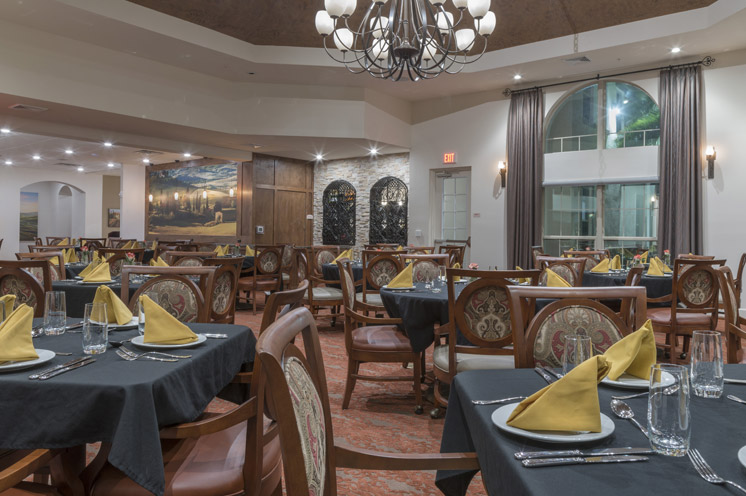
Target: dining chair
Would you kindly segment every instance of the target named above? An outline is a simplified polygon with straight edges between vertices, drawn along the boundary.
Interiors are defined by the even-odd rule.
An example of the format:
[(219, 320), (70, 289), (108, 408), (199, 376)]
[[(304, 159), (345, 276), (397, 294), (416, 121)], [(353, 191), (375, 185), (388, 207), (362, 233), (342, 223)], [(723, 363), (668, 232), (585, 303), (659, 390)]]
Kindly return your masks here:
[(71, 237), (69, 236), (49, 236), (45, 237), (46, 241), (46, 245), (57, 245), (59, 244), (66, 239), (70, 241)]
[(605, 259), (611, 259), (609, 250), (565, 250), (563, 253), (566, 258), (586, 258), (587, 260), (584, 270), (590, 270), (596, 266), (599, 263)]
[(734, 277), (729, 267), (726, 266), (717, 268), (717, 274), (723, 302), (725, 327), (726, 353), (726, 363), (741, 363), (744, 358), (743, 353), (742, 340), (746, 338), (746, 332), (742, 326), (746, 324), (746, 319), (740, 316), (738, 298)]
[[(725, 259), (679, 258), (674, 261), (672, 280), (672, 294), (659, 298), (649, 299), (647, 303), (661, 303), (670, 302), (670, 307), (648, 308), (647, 313), (652, 322), (654, 332), (663, 333), (666, 337), (666, 343), (658, 345), (668, 352), (673, 363), (685, 362), (690, 338), (693, 330), (716, 330), (718, 319), (719, 282), (716, 267), (725, 265)], [(679, 335), (683, 337), (681, 353), (677, 351)]]
[(31, 253), (38, 253), (52, 251), (60, 251), (68, 249), (75, 249), (75, 245), (28, 245), (29, 251)]
[[(403, 470), (478, 470), (480, 465), (474, 453), (410, 454), (379, 452), (335, 445), (333, 426), (322, 353), (313, 317), (307, 309), (301, 308), (289, 313), (270, 326), (259, 338), (257, 349), (262, 375), (266, 377), (279, 429), (282, 448), (285, 488), (287, 496), (306, 496), (310, 494), (336, 496), (336, 468)], [(302, 336), (303, 352), (292, 342), (298, 335)]]
[(294, 247), (288, 244), (284, 244), (282, 251), (282, 258), (281, 275), (283, 283), (283, 287), (290, 282), (291, 274), (293, 269), (294, 253)]
[[(506, 287), (516, 284), (515, 280), (528, 278), (531, 285), (537, 285), (541, 270), (509, 271), (485, 271), (448, 268), (447, 273), (448, 305), (449, 310), (448, 339), (445, 345), (436, 345), (433, 351), (434, 395), (435, 408), (430, 414), (435, 419), (440, 413), (440, 408), (448, 406), (448, 398), (441, 393), (441, 384), (451, 384), (456, 374), (468, 370), (501, 369), (514, 368), (516, 361), (510, 309)], [(457, 295), (456, 277), (461, 278), (471, 277), (472, 281), (467, 283)]]
[(431, 254), (413, 255), (408, 254), (399, 256), (405, 266), (411, 264), (413, 267), (413, 283), (433, 281), (439, 277), (441, 267), (449, 267), (449, 254)]
[(327, 245), (313, 245), (307, 251), (307, 256), (310, 268), (315, 276), (319, 277), (323, 274), (322, 265), (332, 263), (336, 257), (340, 254), (339, 246)]
[(235, 311), (236, 297), (238, 289), (238, 282), (244, 257), (224, 257), (220, 258), (205, 258), (203, 261), (203, 266), (211, 267), (212, 266), (217, 267), (214, 276), (214, 282), (211, 292), (211, 304), (209, 308), (209, 320), (213, 323), (228, 323), (233, 324), (235, 321)]
[[(635, 319), (634, 312), (634, 308), (631, 304), (631, 299), (608, 299), (606, 300), (600, 300), (603, 304), (618, 313), (618, 314), (629, 326), (634, 325)], [(641, 286), (642, 276), (644, 268), (640, 266), (638, 267), (634, 267), (629, 270), (625, 279), (624, 287)]]
[(743, 253), (740, 258), (738, 268), (735, 277), (734, 281), (737, 300), (737, 307), (740, 308), (741, 304), (743, 285), (743, 279), (744, 269), (746, 266), (746, 253)]
[[(52, 290), (52, 284), (50, 263), (44, 260), (26, 261), (0, 261), (0, 297), (10, 293), (16, 296), (15, 305), (16, 307), (24, 303), (34, 309), (34, 317), (44, 317), (44, 303), (45, 293)], [(38, 280), (32, 275), (31, 270), (41, 270), (43, 275), (43, 282)]]
[[(413, 381), (415, 397), (415, 413), (419, 414), (423, 412), (421, 384), (423, 376), (424, 353), (413, 351), (409, 338), (396, 326), (402, 323), (401, 319), (370, 317), (359, 312), (375, 308), (356, 300), (354, 278), (349, 261), (337, 261), (339, 270), (344, 302), (344, 323), (345, 347), (348, 357), (347, 377), (342, 405), (342, 410), (347, 409), (357, 380), (370, 381)], [(383, 376), (379, 374), (360, 374), (360, 365), (366, 363), (413, 363), (413, 371), (411, 375)]]
[(0, 495), (7, 496), (36, 496), (40, 495), (49, 496), (60, 496), (61, 494), (54, 486), (24, 480), (35, 473), (51, 465), (61, 466), (59, 455), (62, 450), (38, 449), (28, 449), (26, 450), (11, 450), (3, 452), (0, 457)]
[(171, 266), (200, 266), (204, 265), (204, 259), (216, 257), (216, 253), (213, 251), (206, 251), (192, 252), (173, 250), (161, 252), (159, 256)]
[(539, 280), (539, 285), (546, 285), (547, 276), (546, 269), (550, 269), (574, 287), (578, 287), (582, 286), (582, 280), (588, 258), (584, 257), (580, 258), (571, 258), (553, 257), (541, 255), (537, 257), (537, 261), (542, 272), (542, 274)]
[(429, 254), (435, 254), (435, 246), (421, 246), (417, 247), (411, 246), (409, 247), (405, 247), (407, 254), (416, 255), (420, 254), (424, 255)]
[(114, 249), (119, 249), (129, 243), (133, 241), (137, 241), (136, 239), (122, 238), (117, 238), (110, 237), (108, 240), (108, 247)]
[(330, 327), (335, 328), (338, 319), (342, 314), (340, 310), (343, 304), (343, 297), (342, 290), (339, 286), (341, 280), (328, 280), (323, 278), (323, 274), (316, 273), (310, 266), (309, 259), (313, 259), (315, 254), (312, 246), (304, 252), (298, 249), (296, 251), (296, 262), (297, 280), (307, 279), (309, 282), (306, 298), (306, 302), (314, 317), (318, 318), (320, 309), (328, 308), (329, 312), (328, 316), (331, 320)]
[(449, 257), (449, 261), (448, 265), (452, 268), (457, 262), (462, 268), (465, 254), (466, 246), (462, 245), (440, 245), (438, 248), (438, 254), (447, 254)]
[[(214, 287), (214, 280), (217, 267), (161, 267), (139, 266), (124, 266), (122, 270), (122, 287), (120, 297), (128, 308), (135, 313), (138, 299), (142, 294), (148, 296), (156, 303), (181, 322), (186, 323), (198, 322), (205, 323), (209, 322), (209, 311), (212, 301), (212, 295), (210, 289)], [(129, 295), (130, 277), (134, 274), (154, 276), (141, 285), (130, 299)], [(199, 282), (195, 283), (192, 278), (198, 278)]]
[[(47, 251), (46, 252), (26, 253), (20, 252), (15, 254), (18, 260), (48, 260), (50, 267), (50, 274), (52, 281), (62, 280), (66, 279), (66, 274), (63, 251)], [(43, 282), (43, 271), (38, 268), (33, 268), (29, 271), (41, 282)], [(56, 260), (56, 264), (51, 261)]]
[(404, 267), (400, 255), (395, 252), (387, 252), (372, 250), (364, 250), (362, 254), (363, 272), (361, 301), (365, 303), (379, 307), (379, 311), (383, 311), (383, 305), (380, 294), (381, 287), (385, 286), (401, 272)]
[(532, 258), (534, 265), (534, 269), (541, 269), (540, 265), (537, 259), (537, 257), (546, 255), (545, 254), (543, 247), (544, 246), (538, 245), (531, 247)]
[(81, 245), (89, 247), (89, 249), (98, 250), (102, 248), (106, 247), (107, 238), (87, 238), (83, 237), (85, 238), (81, 238)]
[[(239, 300), (248, 301), (253, 292), (252, 305), (252, 309), (254, 316), (256, 313), (257, 299), (259, 293), (276, 291), (281, 289), (282, 245), (268, 245), (261, 247), (261, 251), (254, 257), (254, 266), (251, 276), (241, 277), (238, 284)], [(244, 292), (245, 296), (241, 298), (240, 293)]]
[[(646, 291), (644, 287), (608, 287), (572, 288), (509, 286), (507, 289), (510, 303), (511, 317), (518, 368), (530, 368), (536, 365), (555, 367), (562, 367), (563, 336), (567, 334), (581, 334), (590, 336), (595, 354), (603, 353), (613, 344), (625, 336), (641, 327), (646, 321)], [(609, 299), (629, 299), (634, 309), (634, 322), (631, 326), (617, 314), (600, 301)], [(536, 307), (537, 300), (550, 301), (537, 312)]]

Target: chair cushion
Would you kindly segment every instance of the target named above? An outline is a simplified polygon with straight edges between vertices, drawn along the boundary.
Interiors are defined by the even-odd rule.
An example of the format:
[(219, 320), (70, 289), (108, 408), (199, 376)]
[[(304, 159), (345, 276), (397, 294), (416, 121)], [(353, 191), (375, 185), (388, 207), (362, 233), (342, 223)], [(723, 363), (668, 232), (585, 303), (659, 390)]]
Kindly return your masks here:
[[(695, 313), (677, 313), (676, 319), (678, 324), (690, 326), (694, 326), (701, 325), (707, 328), (711, 325), (711, 320), (709, 316), (705, 314)], [(667, 326), (671, 326), (671, 309), (664, 307), (662, 308), (654, 308), (648, 309), (647, 314), (648, 318), (655, 324)]]
[[(383, 306), (382, 300), (380, 294), (376, 293), (370, 293), (366, 295), (366, 303), (372, 305), (379, 306)], [(363, 293), (356, 293), (356, 300), (362, 302), (363, 302)]]
[(364, 351), (385, 351), (412, 352), (411, 343), (407, 336), (400, 331), (396, 326), (366, 326), (352, 331), (352, 345), (354, 349)]
[[(457, 373), (469, 370), (510, 369), (515, 368), (515, 360), (513, 355), (477, 355), (461, 353), (456, 353), (457, 369)], [(443, 371), (448, 373), (448, 346), (439, 346), (434, 349), (433, 356), (433, 362), (434, 366)]]
[[(339, 288), (328, 287), (324, 286), (318, 287), (312, 287), (313, 298), (315, 301), (336, 300), (342, 300), (343, 296), (342, 290)], [(306, 293), (306, 298), (308, 298), (308, 290)]]
[[(166, 494), (197, 496), (219, 496), (243, 494), (244, 489), (243, 472), (247, 423), (241, 423), (223, 431), (198, 438), (195, 445), (177, 467), (172, 464), (166, 466), (166, 480), (171, 482), (166, 489)], [(92, 496), (146, 496), (153, 495), (113, 466), (107, 463), (98, 476), (91, 492)], [(263, 449), (262, 477), (268, 474), (281, 463), (281, 454), (279, 436), (275, 436)], [(164, 447), (174, 441), (164, 440)]]

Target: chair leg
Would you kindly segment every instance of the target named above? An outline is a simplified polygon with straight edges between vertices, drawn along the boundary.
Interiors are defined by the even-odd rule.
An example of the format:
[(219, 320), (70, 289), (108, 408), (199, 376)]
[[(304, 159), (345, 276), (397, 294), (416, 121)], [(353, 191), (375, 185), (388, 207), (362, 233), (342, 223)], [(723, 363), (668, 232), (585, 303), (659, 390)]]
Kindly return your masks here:
[(348, 369), (346, 381), (345, 390), (342, 406), (343, 410), (348, 408), (352, 393), (356, 383), (356, 377), (353, 376), (359, 372), (359, 362), (358, 362), (350, 358), (348, 360)]
[(423, 413), (422, 399), (421, 380), (422, 372), (421, 365), (421, 361), (416, 358), (413, 362), (413, 372), (415, 397), (416, 401), (415, 413), (419, 415)]
[[(252, 301), (252, 309), (253, 315), (256, 315), (256, 301), (258, 296), (258, 292), (255, 290), (254, 289), (253, 296), (254, 294)], [(249, 292), (249, 296), (251, 293), (252, 292)]]

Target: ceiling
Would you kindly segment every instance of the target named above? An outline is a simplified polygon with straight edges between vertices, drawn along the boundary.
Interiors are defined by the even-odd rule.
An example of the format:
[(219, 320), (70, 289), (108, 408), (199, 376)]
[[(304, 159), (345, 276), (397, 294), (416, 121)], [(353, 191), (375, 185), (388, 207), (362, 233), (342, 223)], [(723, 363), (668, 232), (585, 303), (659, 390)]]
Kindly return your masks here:
[[(708, 6), (716, 0), (545, 0), (493, 0), (491, 9), (497, 14), (497, 28), (489, 40), (487, 50), (492, 51), (656, 17)], [(127, 0), (134, 3), (219, 32), (256, 45), (307, 47), (321, 47), (323, 43), (315, 28), (315, 13), (324, 7), (324, 0), (220, 0), (208, 2), (201, 0)], [(351, 27), (358, 27), (365, 11), (365, 1), (360, 1), (349, 23)], [(445, 9), (455, 13), (456, 9), (448, 2)], [(470, 24), (472, 18), (467, 14), (464, 20)], [(384, 6), (384, 12), (388, 13), (388, 6)]]
[[(102, 173), (109, 175), (121, 175), (121, 164), (143, 164), (143, 159), (147, 158), (153, 164), (166, 163), (185, 159), (182, 154), (168, 153), (151, 150), (144, 150), (122, 146), (112, 143), (111, 147), (105, 146), (103, 142), (90, 142), (22, 133), (11, 130), (11, 133), (0, 133), (0, 171), (9, 167), (17, 167), (61, 171), (74, 171), (85, 174)], [(73, 154), (67, 154), (65, 150), (72, 150)], [(13, 165), (5, 164), (9, 159)], [(40, 159), (33, 159), (36, 155)], [(82, 167), (82, 171), (77, 170)], [(109, 167), (110, 162), (113, 166)]]

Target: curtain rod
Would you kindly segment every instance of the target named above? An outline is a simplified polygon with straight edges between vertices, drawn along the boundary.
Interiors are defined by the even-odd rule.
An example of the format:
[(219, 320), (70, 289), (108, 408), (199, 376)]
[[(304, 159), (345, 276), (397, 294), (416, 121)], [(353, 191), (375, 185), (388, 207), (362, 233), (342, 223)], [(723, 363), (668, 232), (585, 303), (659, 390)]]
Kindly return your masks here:
[(601, 76), (598, 74), (594, 77), (585, 78), (571, 81), (567, 81), (526, 88), (519, 90), (511, 90), (510, 88), (506, 88), (503, 92), (504, 96), (508, 97), (514, 94), (534, 90), (557, 86), (604, 79), (617, 77), (641, 73), (653, 71), (657, 70), (672, 69), (683, 67), (698, 65), (710, 66), (716, 59), (710, 56), (707, 56), (699, 61), (674, 65), (663, 66), (652, 68), (638, 70)]

